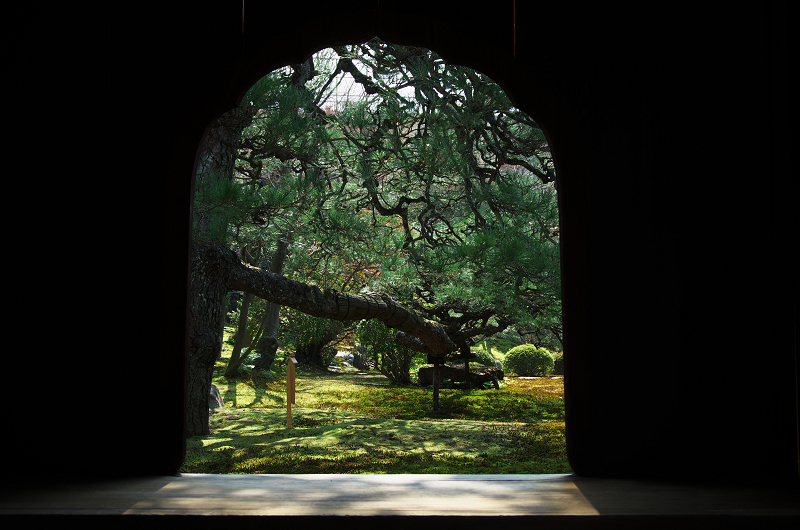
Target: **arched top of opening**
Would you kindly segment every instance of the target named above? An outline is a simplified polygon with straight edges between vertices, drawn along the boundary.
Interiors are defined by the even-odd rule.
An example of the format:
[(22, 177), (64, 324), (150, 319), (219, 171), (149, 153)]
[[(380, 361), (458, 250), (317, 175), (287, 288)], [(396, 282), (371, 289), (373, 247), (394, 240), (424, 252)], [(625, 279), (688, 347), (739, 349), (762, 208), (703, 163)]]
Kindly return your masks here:
[[(361, 93), (379, 90), (374, 86), (364, 86), (363, 79), (368, 83), (374, 82), (363, 74), (350, 60), (332, 53), (335, 48), (347, 54), (346, 48), (352, 50), (360, 46), (363, 50), (369, 43), (384, 42), (376, 37), (353, 44), (336, 44), (307, 53), (287, 55), (287, 60), (275, 68), (265, 71), (266, 64), (260, 64), (257, 60), (242, 69), (242, 75), (233, 80), (238, 96), (235, 104), (224, 110), (226, 112), (236, 108), (242, 108), (255, 103), (246, 100), (255, 85), (265, 79), (265, 75), (271, 71), (291, 69), (297, 65), (297, 75), (320, 79), (322, 74), (327, 75), (337, 72), (351, 78), (347, 83)], [(522, 86), (515, 83), (508, 83), (505, 75), (500, 75), (506, 82), (495, 80), (469, 64), (460, 65), (447, 60), (436, 52), (425, 48), (409, 44), (383, 44), (402, 49), (405, 54), (413, 59), (415, 53), (423, 50), (437, 57), (437, 65), (446, 68), (451, 67), (474, 70), (481, 83), (495, 88), (498, 95), (507, 100), (506, 106), (529, 117), (542, 136), (542, 140), (548, 145), (548, 151), (552, 143), (552, 138), (545, 126), (538, 120), (537, 115), (546, 113), (536, 111), (546, 108), (546, 102), (534, 108), (529, 105), (525, 108), (518, 106), (512, 92)], [(342, 98), (351, 99), (348, 95), (343, 97), (341, 87), (338, 91), (335, 85), (342, 82), (341, 76), (330, 89), (330, 99), (322, 102), (320, 109), (329, 106), (331, 111)], [(555, 159), (551, 154), (544, 171), (537, 176), (543, 181), (555, 181)], [(406, 82), (406, 93), (412, 95), (415, 90), (419, 91), (420, 87), (414, 86), (413, 73)], [(525, 79), (525, 90), (520, 92), (524, 93), (530, 90), (537, 92), (535, 83), (531, 84), (529, 79)], [(300, 73), (300, 65), (307, 66), (312, 70), (304, 74)], [(354, 83), (354, 75), (361, 78)]]
[(552, 145), (555, 140), (551, 136), (560, 99), (551, 93), (547, 75), (547, 55), (536, 57), (543, 69), (534, 71), (517, 63), (513, 11), (493, 10), (486, 13), (485, 28), (492, 28), (491, 38), (486, 38), (487, 32), (481, 31), (467, 38), (469, 31), (460, 25), (458, 16), (445, 6), (427, 5), (425, 10), (413, 10), (406, 3), (368, 6), (359, 4), (339, 7), (323, 18), (314, 17), (304, 20), (303, 39), (296, 42), (282, 41), (264, 20), (271, 20), (271, 9), (266, 5), (248, 3), (242, 14), (242, 53), (231, 71), (226, 92), (230, 96), (215, 118), (240, 104), (249, 88), (267, 73), (291, 64), (300, 64), (325, 48), (363, 43), (376, 38), (399, 45), (421, 47), (434, 51), (449, 64), (465, 66), (485, 74), (501, 87), (515, 107), (532, 117), (544, 131)]

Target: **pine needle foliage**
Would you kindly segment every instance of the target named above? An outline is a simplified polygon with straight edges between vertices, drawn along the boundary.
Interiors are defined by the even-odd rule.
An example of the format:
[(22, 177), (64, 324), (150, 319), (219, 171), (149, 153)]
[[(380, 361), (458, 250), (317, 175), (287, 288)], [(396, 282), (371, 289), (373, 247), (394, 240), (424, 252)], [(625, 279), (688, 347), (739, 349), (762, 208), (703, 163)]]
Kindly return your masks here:
[[(445, 326), (454, 343), (467, 346), (482, 338), (511, 328), (549, 344), (560, 341), (560, 290), (558, 216), (554, 165), (544, 133), (532, 118), (516, 109), (499, 86), (480, 72), (447, 63), (429, 49), (391, 44), (374, 39), (364, 43), (323, 50), (305, 62), (270, 73), (253, 86), (240, 106), (238, 157), (233, 178), (205, 178), (197, 194), (198, 230), (232, 246), (257, 246), (279, 237), (292, 240), (286, 273), (302, 281), (340, 290), (383, 292)], [(336, 100), (331, 97), (348, 78), (361, 97)]]

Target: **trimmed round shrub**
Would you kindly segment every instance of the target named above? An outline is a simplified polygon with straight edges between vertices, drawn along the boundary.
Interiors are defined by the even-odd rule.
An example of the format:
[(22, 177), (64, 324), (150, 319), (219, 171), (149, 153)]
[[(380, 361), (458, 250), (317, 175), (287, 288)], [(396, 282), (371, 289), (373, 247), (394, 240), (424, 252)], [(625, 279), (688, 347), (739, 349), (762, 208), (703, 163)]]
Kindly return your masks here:
[(511, 349), (505, 354), (504, 367), (510, 372), (514, 373), (519, 376), (543, 376), (554, 369), (554, 360), (552, 355), (548, 350), (529, 344), (524, 344)]
[(490, 367), (495, 367), (495, 359), (490, 353), (482, 349), (473, 351), (477, 354), (477, 357), (470, 360), (470, 361), (483, 366)]

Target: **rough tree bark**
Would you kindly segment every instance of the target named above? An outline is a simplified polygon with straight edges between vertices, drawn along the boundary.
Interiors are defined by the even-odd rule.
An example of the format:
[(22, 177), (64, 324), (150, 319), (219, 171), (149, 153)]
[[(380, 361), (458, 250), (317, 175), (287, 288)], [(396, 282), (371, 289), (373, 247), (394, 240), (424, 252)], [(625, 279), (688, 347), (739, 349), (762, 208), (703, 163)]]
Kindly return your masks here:
[(224, 323), (224, 301), (228, 290), (219, 273), (219, 263), (214, 257), (203, 253), (193, 252), (191, 264), (190, 307), (188, 338), (188, 389), (187, 436), (209, 434), (209, 417), (208, 398), (210, 390), (214, 365), (221, 352), (222, 344), (222, 327)]
[[(190, 279), (190, 307), (188, 341), (188, 389), (187, 436), (208, 434), (208, 399), (215, 361), (221, 353), (225, 311), (224, 306), (225, 296), (229, 290), (221, 279), (219, 267), (220, 262), (207, 254), (192, 252)], [(224, 178), (233, 179), (237, 148), (240, 142), (242, 130), (250, 118), (250, 109), (237, 109), (222, 116), (208, 134), (199, 157), (196, 185), (201, 187), (207, 177), (218, 173)], [(205, 241), (216, 240), (221, 243), (219, 234), (209, 233), (207, 219), (200, 213), (198, 220), (200, 233), (196, 236)]]
[(234, 253), (226, 248), (207, 245), (196, 245), (194, 251), (205, 255), (207, 260), (217, 260), (220, 270), (224, 271), (225, 281), (229, 289), (248, 292), (275, 303), (293, 308), (309, 315), (336, 320), (363, 320), (376, 318), (389, 327), (398, 330), (396, 341), (410, 348), (437, 357), (444, 357), (458, 348), (449, 337), (441, 324), (427, 319), (412, 310), (406, 308), (384, 294), (352, 294), (329, 289), (322, 290), (315, 286), (292, 280), (242, 263)]

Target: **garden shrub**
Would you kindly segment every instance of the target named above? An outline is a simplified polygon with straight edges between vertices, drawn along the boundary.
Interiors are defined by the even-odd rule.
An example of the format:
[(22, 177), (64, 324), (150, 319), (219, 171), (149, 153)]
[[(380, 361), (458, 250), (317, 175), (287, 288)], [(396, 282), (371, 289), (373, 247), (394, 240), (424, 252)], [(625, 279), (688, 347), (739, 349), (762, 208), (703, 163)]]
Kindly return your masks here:
[(504, 367), (509, 371), (519, 376), (542, 376), (553, 370), (554, 364), (553, 356), (548, 350), (529, 344), (525, 344), (513, 348), (506, 353), (504, 361)]
[(472, 351), (477, 354), (477, 357), (470, 359), (470, 363), (471, 362), (482, 365), (482, 366), (493, 367), (495, 366), (495, 361), (494, 357), (490, 353), (483, 349)]
[(410, 372), (412, 362), (417, 352), (411, 350), (394, 342), (395, 330), (389, 328), (382, 322), (376, 319), (360, 321), (355, 330), (355, 336), (367, 357), (371, 357), (374, 361), (378, 371), (396, 384), (407, 385), (412, 382)]

